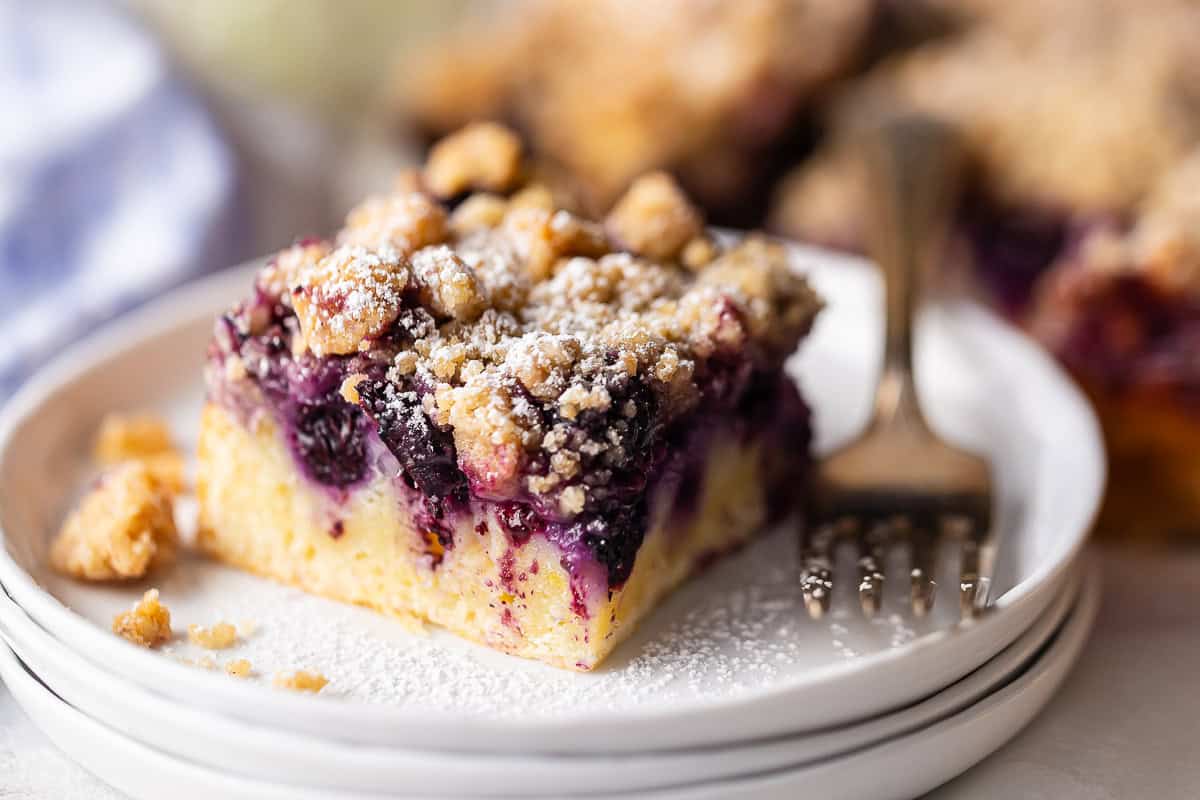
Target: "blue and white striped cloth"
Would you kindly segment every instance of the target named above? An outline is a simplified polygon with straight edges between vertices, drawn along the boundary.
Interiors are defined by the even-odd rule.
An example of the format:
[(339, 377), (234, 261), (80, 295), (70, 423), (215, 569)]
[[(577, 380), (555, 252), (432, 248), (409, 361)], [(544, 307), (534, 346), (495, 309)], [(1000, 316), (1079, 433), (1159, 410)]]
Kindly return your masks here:
[(231, 236), (234, 167), (231, 152), (197, 99), (180, 81), (153, 40), (112, 5), (76, 0), (0, 0), (0, 399), (53, 350), (86, 328), (197, 272), (229, 263), (234, 247)]

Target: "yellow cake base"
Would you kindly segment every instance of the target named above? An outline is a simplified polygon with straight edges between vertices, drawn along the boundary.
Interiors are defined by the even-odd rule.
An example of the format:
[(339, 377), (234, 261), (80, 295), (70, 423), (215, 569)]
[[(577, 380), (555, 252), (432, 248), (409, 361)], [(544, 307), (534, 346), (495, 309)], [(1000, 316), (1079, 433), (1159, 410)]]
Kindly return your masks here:
[[(249, 429), (218, 405), (208, 405), (203, 414), (199, 444), (198, 494), (200, 507), (199, 545), (208, 553), (231, 564), (326, 597), (367, 606), (395, 616), (427, 620), (467, 638), (508, 653), (571, 669), (592, 670), (662, 598), (714, 554), (738, 547), (765, 523), (767, 505), (761, 448), (719, 439), (711, 451), (696, 512), (673, 517), (660, 507), (653, 514), (630, 576), (621, 588), (577, 600), (558, 547), (539, 534), (516, 546), (488, 511), (477, 509), (474, 517), (464, 515), (451, 547), (443, 552), (419, 529), (391, 478), (379, 477), (352, 492), (344, 504), (335, 502), (302, 476), (275, 425), (263, 414)], [(577, 612), (581, 599), (587, 610), (586, 616)]]
[(1130, 392), (1120, 397), (1092, 390), (1090, 394), (1096, 406), (1104, 432), (1110, 461), (1108, 487), (1096, 528), (1101, 537), (1112, 540), (1160, 541), (1170, 539), (1194, 539), (1200, 531), (1200, 426), (1194, 409), (1186, 408), (1176, 399), (1151, 392)]

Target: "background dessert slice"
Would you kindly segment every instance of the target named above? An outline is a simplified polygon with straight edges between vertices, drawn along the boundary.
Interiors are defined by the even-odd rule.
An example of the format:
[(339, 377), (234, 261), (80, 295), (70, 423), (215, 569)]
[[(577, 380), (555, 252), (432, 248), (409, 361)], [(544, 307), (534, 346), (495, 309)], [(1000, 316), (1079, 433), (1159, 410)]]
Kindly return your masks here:
[[(279, 254), (263, 269), (252, 297), (218, 320), (207, 372), (209, 395), (200, 438), (198, 482), (202, 547), (223, 560), (321, 594), (429, 621), (506, 652), (583, 670), (593, 668), (672, 587), (720, 554), (741, 545), (770, 518), (787, 512), (807, 464), (808, 412), (781, 366), (809, 327), (820, 304), (779, 246), (754, 236), (725, 247), (707, 237), (698, 214), (666, 176), (655, 176), (603, 226), (547, 206), (548, 195), (526, 189), (513, 196), (477, 195), (449, 211), (413, 181), (354, 210), (335, 241), (306, 241)], [(494, 174), (477, 139), (456, 173), (456, 188)]]

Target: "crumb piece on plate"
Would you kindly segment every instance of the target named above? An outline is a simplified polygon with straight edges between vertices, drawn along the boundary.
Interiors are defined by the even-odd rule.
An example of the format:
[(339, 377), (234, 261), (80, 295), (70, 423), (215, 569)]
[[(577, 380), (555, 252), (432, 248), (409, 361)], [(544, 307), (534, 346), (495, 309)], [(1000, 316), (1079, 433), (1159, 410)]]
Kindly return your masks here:
[(311, 672), (304, 670), (296, 670), (294, 671), (276, 673), (273, 679), (273, 685), (278, 688), (284, 688), (289, 690), (316, 693), (329, 683), (328, 679), (319, 672)]
[(50, 562), (56, 570), (71, 577), (96, 581), (141, 578), (151, 570), (172, 560), (176, 549), (178, 536), (174, 520), (171, 499), (146, 464), (130, 460), (104, 472), (67, 519), (51, 547)]
[(249, 619), (242, 619), (237, 624), (238, 632), (243, 638), (247, 638), (253, 635), (257, 630), (258, 624), (255, 620)]
[(237, 659), (227, 662), (224, 667), (226, 674), (234, 677), (243, 678), (251, 677), (252, 666), (249, 660), (244, 659)]
[(115, 616), (112, 625), (113, 632), (133, 643), (145, 647), (150, 648), (170, 640), (172, 634), (169, 609), (160, 602), (158, 589), (150, 589), (145, 592), (141, 601), (134, 605), (132, 609)]
[(111, 464), (173, 450), (169, 427), (162, 418), (149, 414), (124, 415), (120, 414), (109, 414), (101, 422), (94, 445), (94, 456), (97, 461)]
[(110, 466), (129, 461), (137, 461), (145, 464), (153, 477), (169, 492), (176, 493), (182, 492), (185, 486), (183, 455), (174, 447), (169, 427), (162, 418), (151, 414), (109, 414), (102, 421), (96, 436), (93, 452), (94, 460), (103, 465)]
[(210, 650), (225, 649), (234, 645), (237, 640), (237, 631), (233, 625), (227, 622), (220, 622), (210, 627), (192, 624), (188, 626), (188, 639), (192, 643)]
[(434, 194), (444, 198), (455, 196), (468, 189), (501, 192), (511, 189), (519, 178), (522, 164), (520, 139), (511, 131), (497, 123), (482, 122), (470, 125), (440, 140), (431, 150), (424, 172), (424, 182)]

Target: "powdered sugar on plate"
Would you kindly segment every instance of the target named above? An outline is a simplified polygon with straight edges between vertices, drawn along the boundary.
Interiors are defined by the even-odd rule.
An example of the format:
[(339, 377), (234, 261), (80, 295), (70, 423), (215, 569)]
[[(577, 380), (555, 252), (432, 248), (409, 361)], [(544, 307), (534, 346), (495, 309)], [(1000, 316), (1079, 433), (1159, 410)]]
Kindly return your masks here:
[[(903, 615), (887, 615), (868, 623), (841, 604), (830, 620), (814, 624), (802, 613), (791, 532), (778, 530), (684, 586), (594, 673), (578, 674), (496, 653), (433, 628), (417, 630), (368, 610), (332, 602), (197, 558), (186, 559), (156, 584), (172, 613), (176, 637), (159, 655), (218, 670), (229, 661), (247, 658), (253, 667), (250, 678), (268, 691), (275, 672), (303, 669), (323, 673), (331, 682), (320, 694), (360, 703), (380, 704), (480, 718), (546, 718), (592, 712), (615, 712), (742, 693), (799, 672), (900, 645), (922, 632), (950, 622), (945, 616), (918, 623)], [(62, 600), (100, 626), (108, 627), (113, 614), (131, 604), (144, 587), (117, 588), (88, 586), (47, 576), (48, 587)], [(234, 647), (209, 652), (187, 641), (188, 624), (211, 625), (223, 621), (236, 623), (240, 634)]]

